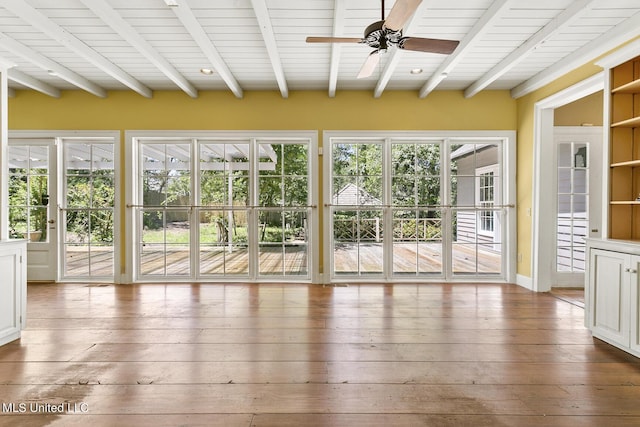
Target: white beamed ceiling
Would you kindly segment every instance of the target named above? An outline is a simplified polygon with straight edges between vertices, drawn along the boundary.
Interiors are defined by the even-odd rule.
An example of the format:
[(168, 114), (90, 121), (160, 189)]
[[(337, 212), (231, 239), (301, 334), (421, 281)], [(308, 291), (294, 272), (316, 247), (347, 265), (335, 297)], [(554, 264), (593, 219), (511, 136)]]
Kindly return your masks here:
[[(371, 77), (359, 80), (355, 77), (371, 49), (364, 45), (340, 45), (338, 67), (333, 83), (330, 75), (332, 44), (305, 44), (306, 36), (361, 37), (366, 26), (380, 19), (381, 0), (178, 0), (180, 12), (189, 12), (207, 37), (204, 42), (186, 27), (175, 9), (166, 5), (164, 0), (0, 0), (0, 58), (15, 64), (14, 80), (9, 72), (9, 88), (41, 90), (49, 87), (49, 96), (56, 95), (56, 90), (84, 90), (73, 75), (98, 87), (92, 93), (104, 96), (100, 90), (137, 90), (142, 96), (150, 96), (144, 91), (181, 90), (175, 80), (184, 78), (197, 91), (233, 91), (239, 98), (246, 91), (279, 90), (285, 98), (290, 91), (325, 90), (330, 97), (332, 84), (339, 90), (416, 90), (416, 96), (449, 56), (421, 52), (398, 51), (399, 58), (391, 62), (390, 78), (381, 78), (390, 60), (391, 52), (387, 52)], [(610, 49), (610, 40), (630, 40), (640, 35), (640, 0), (511, 0), (491, 19), (487, 15), (493, 0), (424, 0), (410, 24), (410, 32), (404, 35), (465, 41), (466, 48), (454, 52), (453, 67), (434, 90), (465, 90), (479, 81), (491, 81), (473, 93), (483, 90), (527, 88), (518, 92), (518, 97), (549, 82), (549, 71), (565, 69), (569, 60), (587, 64)], [(96, 15), (96, 8), (86, 6), (89, 1), (100, 2), (118, 15)], [(530, 43), (541, 31), (549, 34), (541, 42)], [(508, 55), (520, 48), (521, 54), (515, 62)], [(216, 70), (212, 76), (199, 72), (202, 67)], [(386, 0), (385, 16), (396, 1)], [(143, 39), (145, 51), (133, 41)], [(55, 65), (66, 72), (63, 75), (50, 67)], [(412, 75), (409, 71), (418, 68), (424, 72)], [(504, 69), (499, 74), (491, 74), (498, 66)], [(113, 21), (125, 22), (124, 29)]]

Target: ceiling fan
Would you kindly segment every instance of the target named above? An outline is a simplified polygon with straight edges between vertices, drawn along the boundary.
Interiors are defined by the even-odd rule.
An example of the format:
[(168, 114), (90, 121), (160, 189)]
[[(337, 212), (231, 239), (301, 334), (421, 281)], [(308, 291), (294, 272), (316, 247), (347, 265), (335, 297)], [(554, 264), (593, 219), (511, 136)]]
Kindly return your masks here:
[(365, 30), (363, 38), (335, 37), (306, 37), (306, 43), (358, 43), (365, 44), (374, 49), (370, 54), (360, 70), (357, 78), (365, 78), (371, 75), (380, 61), (381, 53), (385, 52), (389, 46), (407, 50), (444, 54), (451, 54), (458, 45), (460, 41), (413, 37), (405, 37), (402, 33), (402, 28), (406, 22), (415, 12), (422, 0), (397, 0), (386, 19), (384, 17), (384, 0), (382, 0), (382, 20), (369, 25)]

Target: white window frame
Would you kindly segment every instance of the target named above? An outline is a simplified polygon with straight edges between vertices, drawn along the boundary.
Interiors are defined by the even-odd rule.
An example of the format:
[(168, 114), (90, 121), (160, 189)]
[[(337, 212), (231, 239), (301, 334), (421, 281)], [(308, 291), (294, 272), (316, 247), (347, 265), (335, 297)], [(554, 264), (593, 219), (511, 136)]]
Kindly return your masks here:
[[(502, 264), (502, 276), (495, 275), (484, 277), (474, 276), (474, 281), (481, 282), (485, 281), (489, 282), (504, 281), (510, 283), (516, 282), (516, 256), (517, 252), (516, 223), (516, 181), (516, 131), (323, 131), (323, 148), (325, 152), (323, 163), (323, 196), (324, 204), (323, 213), (325, 225), (330, 222), (331, 212), (332, 144), (334, 139), (371, 139), (410, 140), (414, 139), (443, 141), (444, 147), (443, 159), (449, 159), (451, 145), (460, 142), (468, 143), (473, 141), (480, 143), (499, 140), (500, 163), (502, 167), (500, 174), (500, 203), (502, 207), (504, 220), (499, 225), (500, 233), (497, 237), (507, 236), (501, 240)], [(333, 243), (331, 227), (325, 226), (323, 230), (324, 254), (324, 283), (339, 283), (345, 281), (371, 281), (373, 276), (351, 277), (334, 277), (331, 252)], [(426, 282), (435, 281), (469, 281), (468, 276), (450, 274), (450, 259), (443, 275), (424, 278), (409, 277), (406, 281), (414, 282), (417, 280)], [(397, 276), (392, 277), (391, 256), (386, 256), (382, 261), (385, 265), (385, 274), (372, 280), (388, 282), (399, 282), (406, 280)], [(441, 165), (443, 172), (443, 180), (451, 181), (451, 172), (449, 166)], [(442, 203), (444, 209), (450, 208), (450, 194), (443, 193)], [(383, 164), (383, 175), (388, 176), (390, 164)], [(443, 250), (451, 251), (451, 241), (443, 243)], [(449, 213), (444, 212), (443, 221), (450, 221)], [(386, 254), (390, 253), (391, 240), (388, 240)], [(385, 150), (389, 151), (390, 144), (387, 144)]]
[[(481, 194), (482, 190), (481, 186), (482, 176), (488, 174), (492, 173), (493, 191), (493, 200), (491, 200), (491, 205), (492, 207), (497, 204), (501, 204), (500, 189), (499, 181), (500, 181), (499, 169), (498, 165), (490, 165), (485, 167), (477, 168), (475, 172), (476, 178), (475, 198), (477, 206), (481, 207), (482, 203), (487, 201), (481, 201)], [(492, 230), (487, 230), (483, 229), (483, 214), (488, 211), (479, 210), (478, 212), (477, 225), (477, 234), (489, 237), (498, 237), (500, 228), (499, 217), (494, 211), (492, 215)]]
[[(114, 240), (113, 244), (114, 250), (114, 270), (113, 283), (126, 283), (126, 277), (120, 275), (121, 267), (121, 253), (124, 240), (121, 236), (121, 191), (122, 187), (120, 171), (122, 170), (121, 163), (121, 138), (120, 131), (111, 130), (86, 131), (82, 130), (13, 130), (8, 133), (8, 139), (51, 139), (56, 141), (56, 164), (49, 167), (56, 167), (57, 197), (59, 204), (63, 199), (62, 182), (64, 175), (64, 169), (61, 140), (86, 139), (94, 140), (99, 139), (112, 140), (114, 145), (115, 194), (114, 207)], [(64, 268), (62, 256), (64, 242), (61, 238), (63, 225), (61, 221), (62, 216), (56, 205), (56, 212), (53, 216), (57, 225), (57, 265), (56, 280), (63, 280), (62, 273)], [(64, 282), (103, 282), (109, 279), (104, 277), (64, 277)], [(8, 182), (8, 168), (2, 172), (6, 182)]]
[[(125, 197), (127, 209), (125, 217), (126, 244), (131, 248), (137, 248), (138, 238), (138, 231), (136, 225), (136, 202), (139, 198), (140, 185), (138, 181), (139, 171), (139, 139), (147, 140), (155, 138), (164, 140), (171, 139), (209, 139), (250, 140), (252, 144), (256, 144), (265, 139), (274, 139), (282, 141), (301, 139), (305, 139), (309, 141), (310, 170), (308, 176), (310, 180), (310, 194), (311, 206), (308, 248), (308, 262), (309, 274), (308, 278), (293, 276), (275, 276), (271, 278), (255, 274), (236, 278), (225, 276), (218, 280), (225, 282), (301, 282), (322, 283), (322, 278), (319, 272), (320, 257), (318, 250), (319, 221), (318, 204), (318, 131), (219, 131), (215, 130), (195, 131), (186, 130), (182, 131), (152, 130), (129, 130), (124, 133), (127, 150), (126, 156), (125, 171), (126, 176), (132, 178), (127, 181), (125, 191)], [(124, 274), (128, 282), (137, 283), (154, 280), (137, 277), (135, 267), (139, 263), (137, 250), (131, 250), (127, 252), (126, 270)], [(200, 280), (195, 278), (196, 272), (192, 271), (191, 277), (166, 279), (173, 282), (196, 282)], [(219, 279), (208, 277), (202, 281), (212, 282)], [(258, 206), (251, 206), (250, 211), (254, 210)], [(193, 157), (192, 162), (196, 161), (197, 156)]]

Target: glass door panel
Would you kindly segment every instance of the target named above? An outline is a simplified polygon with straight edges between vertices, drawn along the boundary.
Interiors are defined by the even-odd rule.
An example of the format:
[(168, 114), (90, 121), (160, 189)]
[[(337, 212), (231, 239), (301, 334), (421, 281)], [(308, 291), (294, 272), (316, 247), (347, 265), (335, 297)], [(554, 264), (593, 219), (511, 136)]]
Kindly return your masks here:
[(391, 178), (391, 192), (393, 223), (393, 275), (404, 275), (443, 274), (442, 249), (441, 196), (441, 143), (403, 143), (391, 144), (392, 171)]
[(115, 187), (114, 144), (84, 142), (63, 141), (64, 182), (65, 180), (63, 211), (63, 276), (67, 278), (89, 277), (93, 278), (102, 277), (106, 278), (114, 276), (114, 221)]
[(141, 195), (143, 207), (139, 212), (138, 220), (140, 225), (139, 255), (140, 273), (143, 277), (187, 276), (191, 276), (191, 212), (192, 198), (191, 175), (191, 149), (189, 144), (175, 141), (170, 143), (149, 142), (141, 144), (141, 156), (140, 160), (142, 164)]
[(331, 211), (333, 230), (333, 272), (337, 275), (382, 275), (385, 252), (383, 243), (384, 235), (383, 186), (383, 143), (366, 142), (335, 143), (332, 148), (332, 206)]
[(9, 239), (27, 239), (27, 280), (49, 281), (58, 280), (56, 217), (58, 205), (56, 191), (55, 147), (53, 138), (40, 140), (10, 140), (7, 150), (8, 164)]
[(48, 146), (10, 146), (8, 150), (9, 164), (9, 222), (10, 238), (26, 239), (30, 242), (48, 242), (47, 214), (49, 202), (49, 163)]
[(305, 143), (282, 143), (271, 141), (258, 144), (258, 192), (257, 196), (258, 206), (257, 210), (258, 226), (258, 276), (308, 276), (309, 249), (307, 227), (311, 207), (309, 171), (309, 146)]
[(453, 275), (497, 275), (502, 273), (502, 215), (503, 215), (501, 190), (502, 186), (500, 146), (493, 144), (483, 143), (452, 144), (450, 153), (451, 172), (450, 199), (453, 207), (451, 211), (452, 219), (451, 261)]
[(556, 271), (566, 273), (583, 273), (585, 268), (585, 240), (589, 223), (588, 178), (587, 143), (561, 142), (557, 144), (558, 167), (557, 172), (558, 179), (556, 265)]
[(199, 182), (198, 188), (199, 198), (199, 206), (195, 209), (198, 213), (198, 270), (200, 276), (216, 276), (249, 277), (249, 236), (248, 215), (250, 179), (250, 143), (246, 141), (211, 141), (203, 140), (198, 143), (199, 160), (198, 164)]

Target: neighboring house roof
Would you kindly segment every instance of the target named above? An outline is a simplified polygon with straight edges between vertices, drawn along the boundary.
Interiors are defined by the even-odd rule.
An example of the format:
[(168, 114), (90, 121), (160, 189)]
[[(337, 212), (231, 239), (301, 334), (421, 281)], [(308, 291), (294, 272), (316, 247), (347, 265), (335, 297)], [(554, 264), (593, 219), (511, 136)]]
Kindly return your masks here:
[(381, 205), (383, 201), (373, 196), (365, 190), (352, 183), (348, 183), (333, 195), (333, 205)]
[(463, 144), (462, 146), (451, 153), (451, 159), (454, 160), (465, 156), (475, 152), (481, 151), (488, 148), (497, 146), (493, 144), (481, 143), (479, 144)]

